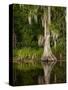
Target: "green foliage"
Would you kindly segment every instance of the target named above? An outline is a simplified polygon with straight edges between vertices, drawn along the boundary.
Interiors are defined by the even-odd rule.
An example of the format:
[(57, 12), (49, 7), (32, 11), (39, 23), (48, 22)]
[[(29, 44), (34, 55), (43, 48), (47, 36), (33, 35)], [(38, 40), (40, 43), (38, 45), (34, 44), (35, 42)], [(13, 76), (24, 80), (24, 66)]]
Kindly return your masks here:
[[(33, 5), (35, 6), (31, 5), (21, 5), (21, 8), (19, 4), (15, 4), (13, 9), (14, 11), (13, 18), (14, 16), (14, 32), (16, 33), (17, 39), (17, 48), (21, 48), (25, 46), (28, 47), (38, 47), (38, 37), (39, 35), (44, 33), (44, 31), (42, 25), (41, 17), (43, 16), (43, 12), (44, 8), (46, 12), (47, 11), (47, 7), (43, 6), (39, 6)], [(57, 41), (61, 40), (60, 39), (61, 38), (65, 38), (66, 34), (66, 25), (65, 27), (66, 23), (65, 19), (66, 13), (66, 8), (62, 7), (51, 7), (51, 21), (50, 30), (59, 35), (59, 38)], [(30, 25), (29, 26), (28, 19), (29, 14), (31, 14), (32, 24)], [(33, 17), (35, 15), (36, 15), (37, 15), (38, 22), (36, 24)], [(66, 42), (64, 41), (63, 41), (64, 43)], [(51, 41), (53, 42), (52, 39)], [(62, 40), (61, 41), (62, 43)]]
[(13, 56), (18, 58), (19, 57), (23, 57), (24, 58), (28, 57), (33, 58), (31, 57), (37, 58), (41, 58), (42, 52), (43, 54), (43, 49), (42, 48), (38, 49), (40, 48), (30, 48), (32, 47), (28, 48), (25, 47), (21, 49), (15, 49), (13, 55)]

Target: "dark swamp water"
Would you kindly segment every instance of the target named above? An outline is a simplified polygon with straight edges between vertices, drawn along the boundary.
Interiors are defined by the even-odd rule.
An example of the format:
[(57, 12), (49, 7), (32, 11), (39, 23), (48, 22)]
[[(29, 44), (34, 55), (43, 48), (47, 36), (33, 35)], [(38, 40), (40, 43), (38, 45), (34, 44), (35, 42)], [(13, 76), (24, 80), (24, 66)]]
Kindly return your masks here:
[[(45, 84), (44, 77), (44, 73), (43, 68), (40, 62), (38, 65), (38, 63), (34, 64), (20, 63), (14, 63), (13, 66), (13, 78), (12, 82), (14, 86), (19, 86), (23, 85), (21, 86), (28, 85), (34, 85)], [(57, 62), (52, 71), (50, 77), (50, 84), (58, 83), (56, 84), (61, 83), (65, 83), (66, 81), (66, 62), (61, 62), (63, 63)]]

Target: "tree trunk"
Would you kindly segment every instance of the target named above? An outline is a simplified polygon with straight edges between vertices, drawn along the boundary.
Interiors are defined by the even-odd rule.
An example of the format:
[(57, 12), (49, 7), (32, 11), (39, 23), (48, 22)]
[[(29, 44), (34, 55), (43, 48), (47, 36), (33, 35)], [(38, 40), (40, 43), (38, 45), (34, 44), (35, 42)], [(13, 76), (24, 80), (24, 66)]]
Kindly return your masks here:
[(28, 16), (28, 21), (31, 26), (32, 21), (31, 23), (31, 16)]
[(41, 59), (42, 61), (42, 63), (44, 71), (45, 83), (48, 84), (50, 80), (50, 74), (53, 67), (54, 66), (57, 59), (56, 58), (53, 54), (51, 50), (50, 43), (50, 29), (49, 31), (50, 28), (49, 27), (51, 23), (50, 9), (50, 7), (48, 7), (48, 13), (46, 17), (46, 13), (44, 9), (44, 13), (43, 17), (44, 25), (44, 51)]
[(48, 16), (46, 16), (46, 13), (44, 9), (44, 13), (43, 19), (44, 23), (44, 50), (43, 55), (41, 59), (44, 60), (46, 59), (46, 61), (48, 57), (48, 60), (53, 60), (57, 58), (52, 54), (52, 53), (50, 45), (50, 32), (49, 27), (51, 23), (50, 16), (51, 18), (50, 13), (50, 7), (48, 7)]

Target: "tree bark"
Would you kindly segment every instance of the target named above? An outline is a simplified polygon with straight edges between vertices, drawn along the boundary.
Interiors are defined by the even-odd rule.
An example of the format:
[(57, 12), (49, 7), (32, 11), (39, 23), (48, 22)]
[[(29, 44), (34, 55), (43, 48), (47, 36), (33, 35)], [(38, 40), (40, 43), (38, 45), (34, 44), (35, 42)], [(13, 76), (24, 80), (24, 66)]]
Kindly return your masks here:
[(31, 23), (31, 16), (29, 15), (28, 17), (28, 21), (31, 26), (32, 21)]
[(31, 12), (30, 10), (28, 17), (28, 22), (31, 26), (32, 23), (31, 18)]
[[(50, 45), (50, 32), (49, 27), (51, 22), (50, 17), (51, 17), (50, 14), (50, 7), (48, 7), (48, 16), (46, 16), (46, 13), (44, 9), (44, 13), (43, 17), (44, 25), (44, 50), (43, 54), (42, 59), (51, 55), (52, 53)], [(51, 58), (50, 57), (50, 59), (51, 59)]]
[(46, 17), (46, 15), (45, 8), (44, 11), (43, 19), (44, 25), (43, 23), (44, 27), (44, 49), (43, 54), (41, 60), (42, 60), (42, 64), (44, 71), (45, 82), (47, 85), (50, 81), (50, 74), (52, 70), (52, 69), (55, 64), (57, 60), (55, 56), (53, 54), (51, 50), (50, 43), (50, 30), (51, 18), (50, 11), (50, 7), (48, 7), (48, 12)]

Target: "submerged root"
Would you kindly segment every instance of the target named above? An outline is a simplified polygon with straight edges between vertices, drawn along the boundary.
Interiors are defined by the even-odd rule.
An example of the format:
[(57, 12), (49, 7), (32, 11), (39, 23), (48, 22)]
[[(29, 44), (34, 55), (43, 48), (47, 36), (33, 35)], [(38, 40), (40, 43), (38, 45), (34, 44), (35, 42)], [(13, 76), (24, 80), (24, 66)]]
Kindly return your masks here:
[(57, 58), (51, 53), (50, 55), (46, 56), (42, 56), (41, 60), (44, 62), (54, 62), (52, 61), (57, 62)]

